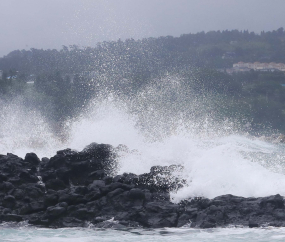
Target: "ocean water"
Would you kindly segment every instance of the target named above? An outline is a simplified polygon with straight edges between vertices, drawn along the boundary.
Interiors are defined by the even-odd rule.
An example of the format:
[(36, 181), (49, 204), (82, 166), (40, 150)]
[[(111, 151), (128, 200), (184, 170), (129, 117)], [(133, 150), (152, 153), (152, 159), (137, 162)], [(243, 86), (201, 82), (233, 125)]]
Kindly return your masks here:
[(119, 242), (123, 241), (127, 242), (144, 241), (148, 241), (165, 242), (169, 241), (174, 242), (178, 241), (209, 242), (237, 242), (241, 241), (258, 242), (285, 241), (285, 228), (267, 228), (259, 229), (237, 228), (221, 228), (200, 230), (202, 229), (176, 228), (175, 229), (169, 228), (148, 230), (138, 229), (119, 230), (105, 229), (98, 230), (92, 229), (77, 229), (73, 228), (57, 229), (52, 229), (32, 228), (23, 227), (19, 228), (0, 228), (0, 242), (16, 241), (19, 242), (25, 241), (42, 242), (79, 242), (110, 241), (114, 242), (118, 241)]
[(0, 138), (0, 153), (4, 154), (8, 152), (24, 157), (27, 152), (34, 152), (40, 157), (50, 157), (56, 154), (57, 150), (68, 148), (81, 150), (87, 145), (93, 142), (110, 144), (116, 147), (121, 144), (127, 146), (119, 152), (119, 167), (118, 174), (125, 172), (132, 172), (138, 174), (148, 172), (153, 165), (167, 165), (178, 164), (183, 165), (184, 169), (179, 175), (187, 180), (187, 186), (172, 195), (173, 202), (178, 202), (182, 199), (195, 196), (201, 196), (212, 198), (220, 195), (229, 194), (248, 197), (252, 196), (256, 197), (277, 194), (285, 195), (285, 145), (266, 141), (258, 137), (253, 137), (235, 130), (233, 124), (225, 122), (213, 125), (207, 118), (200, 121), (199, 125), (191, 120), (181, 120), (176, 117), (170, 118), (160, 117), (156, 112), (135, 114), (130, 112), (129, 108), (113, 100), (109, 100), (92, 105), (88, 112), (66, 123), (66, 134), (64, 138), (56, 136), (39, 113), (27, 113), (24, 108), (11, 107), (7, 112), (4, 121), (1, 126), (2, 132), (2, 138)]
[[(121, 144), (126, 145), (119, 152), (119, 167), (118, 174), (125, 172), (132, 172), (138, 174), (148, 172), (151, 166), (178, 164), (183, 165), (184, 169), (177, 175), (186, 179), (188, 185), (178, 191), (171, 194), (172, 202), (178, 202), (182, 199), (197, 196), (212, 198), (220, 195), (229, 194), (248, 197), (255, 197), (279, 194), (285, 197), (285, 145), (259, 137), (250, 136), (240, 128), (239, 124), (226, 119), (217, 121), (209, 110), (201, 113), (204, 104), (194, 99), (191, 112), (186, 115), (183, 111), (184, 106), (170, 106), (159, 98), (164, 97), (156, 92), (152, 92), (140, 96), (138, 101), (130, 103), (110, 97), (92, 102), (82, 114), (73, 119), (66, 121), (64, 135), (60, 136), (51, 129), (48, 122), (39, 111), (30, 110), (16, 102), (3, 106), (0, 118), (0, 154), (13, 153), (23, 158), (27, 152), (34, 152), (40, 157), (51, 157), (60, 149), (69, 148), (80, 150), (92, 142), (112, 144), (115, 148)], [(0, 227), (0, 241), (149, 241), (285, 241), (285, 228), (261, 228), (257, 229), (241, 228), (221, 228), (206, 230), (184, 228), (174, 229), (169, 228), (150, 230), (135, 229), (123, 230), (101, 230), (89, 228), (79, 229), (74, 228), (66, 229), (44, 229), (29, 227), (22, 225), (15, 226), (4, 224)], [(143, 102), (151, 99), (151, 103)]]

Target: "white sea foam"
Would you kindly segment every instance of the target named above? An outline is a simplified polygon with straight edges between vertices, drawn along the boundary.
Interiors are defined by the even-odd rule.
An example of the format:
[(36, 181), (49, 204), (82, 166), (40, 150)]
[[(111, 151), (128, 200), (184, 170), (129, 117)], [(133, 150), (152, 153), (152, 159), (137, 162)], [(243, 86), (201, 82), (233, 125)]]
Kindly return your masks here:
[(202, 229), (176, 228), (168, 228), (148, 230), (142, 229), (115, 230), (109, 229), (104, 230), (102, 229), (79, 229), (75, 228), (55, 229), (45, 229), (29, 227), (24, 227), (14, 228), (3, 226), (0, 228), (1, 241), (17, 241), (19, 242), (24, 241), (47, 242), (53, 241), (60, 242), (69, 241), (67, 242), (78, 241), (86, 242), (97, 241), (110, 241), (114, 242), (125, 241), (131, 242), (136, 241), (159, 241), (164, 242), (171, 241), (171, 242), (186, 241), (221, 242), (219, 241), (229, 242), (250, 241), (254, 242), (273, 241), (284, 241), (285, 237), (285, 232), (284, 228), (259, 228), (255, 229), (243, 228), (228, 228)]
[(22, 103), (22, 99), (17, 99), (12, 102), (7, 103), (7, 102), (0, 103), (1, 110), (0, 119), (0, 154), (13, 153), (18, 155), (24, 157), (26, 153), (31, 152), (36, 152), (40, 156), (49, 156), (54, 155), (55, 150), (61, 146), (61, 142), (59, 140), (49, 127), (48, 123), (41, 114), (40, 112), (33, 109), (26, 108)]
[(156, 101), (152, 101), (152, 108), (142, 105), (139, 109), (137, 104), (133, 106), (111, 98), (101, 101), (91, 102), (86, 112), (74, 120), (69, 120), (66, 124), (67, 135), (65, 141), (59, 141), (39, 113), (28, 111), (23, 107), (7, 106), (2, 113), (2, 119), (0, 145), (0, 153), (11, 152), (23, 157), (26, 152), (35, 152), (41, 157), (54, 155), (57, 150), (69, 147), (73, 149), (80, 150), (92, 142), (107, 143), (116, 146), (123, 144), (128, 147), (130, 151), (121, 153), (119, 173), (128, 172), (139, 174), (149, 171), (150, 167), (156, 165), (163, 165), (180, 164), (184, 166), (183, 176), (187, 179), (187, 186), (172, 195), (174, 201), (194, 196), (203, 196), (211, 198), (219, 195), (230, 194), (245, 196), (263, 196), (277, 194), (285, 195), (285, 172), (284, 162), (285, 150), (283, 145), (278, 145), (262, 141), (256, 138), (238, 134), (233, 124), (226, 120), (217, 124), (207, 115), (199, 118), (199, 122), (195, 119), (185, 118), (178, 112), (165, 108), (163, 112), (156, 106)]

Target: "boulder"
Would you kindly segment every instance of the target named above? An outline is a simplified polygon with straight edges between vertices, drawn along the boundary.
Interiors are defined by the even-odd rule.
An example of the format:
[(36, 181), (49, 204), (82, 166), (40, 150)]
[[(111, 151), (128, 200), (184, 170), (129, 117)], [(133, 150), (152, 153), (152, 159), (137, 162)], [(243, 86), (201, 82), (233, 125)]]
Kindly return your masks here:
[[(228, 194), (211, 199), (205, 198), (190, 198), (177, 204), (171, 203), (170, 192), (175, 192), (186, 184), (182, 176), (183, 167), (178, 165), (166, 166), (155, 166), (151, 168), (149, 173), (141, 174), (126, 173), (117, 175), (116, 149), (109, 145), (93, 143), (80, 152), (68, 149), (58, 151), (54, 158), (43, 158), (41, 162), (35, 153), (28, 153), (24, 160), (12, 154), (0, 155), (0, 222), (19, 222), (24, 220), (34, 225), (54, 228), (65, 227), (84, 226), (91, 221), (95, 227), (106, 228), (125, 228), (129, 226), (139, 226), (151, 228), (170, 227), (184, 227), (211, 228), (232, 225), (238, 225), (247, 226), (251, 228), (269, 225), (274, 226), (285, 226), (285, 213), (284, 198), (278, 194), (261, 198), (244, 198)], [(38, 177), (42, 178), (43, 183), (39, 183)]]

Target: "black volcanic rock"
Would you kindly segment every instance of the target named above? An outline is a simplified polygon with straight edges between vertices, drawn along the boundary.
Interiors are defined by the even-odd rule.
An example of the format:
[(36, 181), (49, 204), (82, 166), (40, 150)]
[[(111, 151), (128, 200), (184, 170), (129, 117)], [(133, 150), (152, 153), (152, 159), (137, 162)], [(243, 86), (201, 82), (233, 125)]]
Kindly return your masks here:
[(29, 163), (35, 166), (38, 166), (40, 162), (40, 159), (38, 157), (35, 153), (27, 153), (25, 157), (24, 161)]
[(115, 158), (116, 154), (112, 151), (113, 149), (110, 145), (106, 145), (93, 143), (88, 146), (81, 152), (76, 152), (70, 149), (61, 150), (57, 152), (55, 156), (51, 158), (41, 165), (40, 173), (43, 178), (44, 183), (51, 178), (55, 179), (55, 178), (59, 179), (66, 185), (70, 185), (70, 181), (74, 185), (87, 185), (93, 182), (94, 179), (103, 179), (106, 175), (110, 175), (114, 172), (117, 165)]
[(206, 228), (221, 227), (229, 225), (241, 225), (249, 227), (269, 226), (285, 226), (285, 214), (284, 197), (277, 195), (260, 198), (246, 198), (229, 195), (220, 196), (213, 199), (201, 198), (194, 198), (182, 201), (178, 204), (171, 203), (169, 191), (176, 191), (185, 185), (185, 180), (181, 176), (182, 166), (177, 165), (167, 166), (153, 166), (149, 173), (138, 175), (131, 173), (126, 173), (119, 175), (115, 175), (118, 166), (117, 161), (116, 149), (108, 145), (93, 143), (80, 152), (69, 149), (58, 151), (56, 155), (49, 159), (44, 157), (41, 162), (35, 153), (28, 153), (24, 160), (12, 154), (0, 155), (0, 222), (19, 222), (27, 219), (30, 224), (46, 227), (70, 227), (83, 226), (90, 221), (95, 227), (106, 228), (125, 228), (129, 226), (140, 226), (153, 228), (190, 226), (191, 227)]

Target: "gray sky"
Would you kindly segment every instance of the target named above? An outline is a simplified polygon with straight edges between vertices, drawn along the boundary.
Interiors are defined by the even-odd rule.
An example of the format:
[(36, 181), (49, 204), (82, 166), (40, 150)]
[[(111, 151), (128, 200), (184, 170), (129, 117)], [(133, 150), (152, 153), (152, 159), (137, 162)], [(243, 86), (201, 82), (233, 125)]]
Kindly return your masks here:
[(63, 45), (95, 46), (96, 42), (129, 38), (153, 37), (170, 35), (177, 36), (186, 33), (194, 33), (202, 31), (233, 29), (246, 30), (258, 32), (262, 30), (272, 30), (281, 27), (285, 27), (285, 0), (0, 0), (0, 29), (1, 33), (0, 42), (0, 57), (7, 54), (12, 50), (36, 48), (59, 48)]

